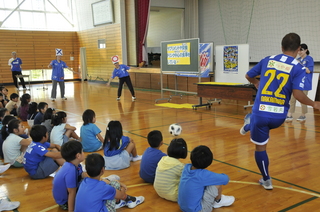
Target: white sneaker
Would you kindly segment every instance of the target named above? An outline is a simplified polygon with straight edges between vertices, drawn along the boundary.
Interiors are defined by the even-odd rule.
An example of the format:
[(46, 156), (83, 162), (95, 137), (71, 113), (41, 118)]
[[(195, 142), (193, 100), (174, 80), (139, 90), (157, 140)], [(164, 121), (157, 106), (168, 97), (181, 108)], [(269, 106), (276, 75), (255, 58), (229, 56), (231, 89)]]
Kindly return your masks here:
[(116, 202), (115, 209), (118, 209), (127, 205), (127, 204), (124, 200), (120, 200), (119, 204), (118, 202), (117, 204)]
[(145, 198), (142, 196), (138, 196), (140, 197), (136, 197), (136, 201), (135, 202), (131, 201), (131, 200), (127, 202), (128, 209), (129, 208), (133, 208), (142, 203), (143, 203)]
[(62, 100), (67, 100), (67, 98), (66, 97), (62, 97)]
[(302, 114), (298, 119), (297, 117), (297, 121), (305, 121), (306, 120), (306, 116), (302, 116)]
[(259, 181), (260, 184), (267, 190), (272, 190), (273, 188), (271, 178), (265, 181), (264, 181), (262, 177)]
[(9, 164), (5, 164), (7, 165), (0, 165), (0, 173), (2, 173), (9, 169), (11, 165)]
[(235, 198), (236, 197), (232, 196), (221, 195), (221, 197), (220, 202), (218, 202), (214, 201), (213, 208), (219, 208), (225, 206), (229, 206), (233, 204), (235, 200)]
[(20, 206), (20, 202), (17, 201), (13, 202), (9, 202), (9, 201), (5, 199), (1, 199), (3, 200), (0, 200), (0, 211), (4, 211), (13, 210), (19, 207)]
[(247, 113), (244, 119), (244, 124), (240, 130), (240, 134), (243, 135), (244, 135), (249, 131), (245, 131), (244, 128), (247, 124), (250, 124), (250, 121), (252, 113), (248, 113), (248, 115)]
[(136, 162), (134, 161), (138, 161), (142, 159), (142, 155), (138, 155), (134, 157), (132, 157), (131, 161)]
[(55, 101), (55, 98), (51, 98), (51, 101)]
[(286, 117), (285, 121), (288, 122), (292, 121), (293, 119), (293, 117), (291, 116), (286, 116)]
[(136, 99), (136, 97), (132, 97), (132, 101), (135, 101)]
[(115, 100), (120, 101), (120, 97), (119, 97)]
[(109, 180), (110, 181), (119, 181), (120, 179), (121, 178), (117, 175), (114, 174), (110, 175), (104, 178), (105, 179)]

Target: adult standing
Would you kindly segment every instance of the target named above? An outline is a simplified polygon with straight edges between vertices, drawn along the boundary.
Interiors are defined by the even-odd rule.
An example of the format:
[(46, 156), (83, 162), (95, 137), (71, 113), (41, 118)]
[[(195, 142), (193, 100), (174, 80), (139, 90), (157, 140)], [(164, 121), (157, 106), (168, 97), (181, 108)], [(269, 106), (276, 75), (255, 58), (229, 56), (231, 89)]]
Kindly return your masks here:
[[(8, 60), (8, 65), (11, 66), (12, 76), (14, 84), (17, 90), (19, 90), (19, 86), (17, 78), (18, 75), (22, 75), (22, 71), (21, 67), (22, 61), (21, 59), (17, 57), (17, 53), (15, 52), (16, 51), (12, 52), (12, 58)], [(26, 85), (25, 87), (25, 82), (23, 78), (24, 77), (19, 77), (21, 83), (23, 87), (23, 90), (27, 90)]]
[(51, 100), (55, 102), (56, 96), (57, 85), (59, 82), (60, 91), (62, 100), (67, 100), (66, 96), (65, 98), (65, 93), (64, 74), (64, 68), (66, 68), (71, 71), (73, 72), (73, 70), (69, 68), (65, 62), (61, 60), (61, 56), (63, 56), (62, 50), (60, 49), (56, 49), (56, 59), (51, 61), (49, 65), (48, 66), (50, 69), (52, 66), (52, 78), (51, 76), (52, 81), (52, 85)]
[(116, 77), (120, 78), (119, 79), (118, 95), (117, 100), (119, 101), (121, 96), (123, 84), (126, 83), (132, 95), (132, 101), (135, 101), (136, 99), (135, 94), (130, 77), (128, 70), (131, 68), (126, 65), (122, 64), (119, 64), (119, 60), (118, 56), (114, 56), (111, 58), (113, 63), (115, 66), (113, 73), (107, 84), (107, 86), (110, 86), (111, 81)]
[[(314, 62), (313, 58), (309, 55), (310, 53), (307, 45), (303, 43), (300, 47), (301, 47), (298, 53), (300, 57), (296, 59), (305, 67), (305, 71), (304, 88), (303, 92), (307, 95), (309, 90), (312, 90), (312, 79), (314, 66)], [(286, 118), (286, 121), (292, 121), (293, 119), (292, 115), (295, 111), (296, 99), (292, 94), (290, 101), (290, 108)], [(302, 113), (301, 114), (297, 120), (299, 121), (303, 121), (307, 120), (305, 115), (306, 114), (308, 110), (307, 105), (303, 104), (301, 104)]]
[[(257, 96), (252, 109), (252, 116), (248, 114), (245, 118), (245, 123), (239, 132), (243, 135), (250, 131), (251, 140), (256, 146), (255, 157), (256, 163), (261, 173), (262, 177), (258, 182), (266, 189), (273, 189), (271, 178), (269, 174), (269, 158), (266, 150), (269, 139), (270, 130), (277, 128), (285, 121), (289, 107), (289, 103), (292, 93), (298, 101), (304, 104), (309, 105), (316, 109), (320, 109), (320, 102), (311, 101), (303, 92), (305, 89), (305, 70), (306, 68), (295, 59), (300, 49), (300, 36), (295, 33), (289, 33), (283, 38), (281, 43), (282, 47), (282, 54), (270, 56), (263, 59), (249, 71), (246, 73), (246, 79), (253, 84), (258, 89)], [(255, 77), (260, 75), (260, 81)]]

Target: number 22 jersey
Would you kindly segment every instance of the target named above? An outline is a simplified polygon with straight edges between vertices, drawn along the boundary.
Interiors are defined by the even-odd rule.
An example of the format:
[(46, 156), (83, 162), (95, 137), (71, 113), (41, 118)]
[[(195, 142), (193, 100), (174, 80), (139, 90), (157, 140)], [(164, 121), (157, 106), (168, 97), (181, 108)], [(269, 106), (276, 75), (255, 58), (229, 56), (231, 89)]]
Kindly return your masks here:
[(249, 71), (246, 73), (249, 77), (253, 78), (260, 75), (260, 82), (257, 94), (254, 105), (252, 110), (254, 114), (265, 117), (270, 118), (274, 118), (281, 119), (286, 118), (287, 113), (290, 106), (289, 103), (293, 89), (304, 90), (305, 72), (305, 68), (294, 58), (290, 56), (283, 54), (278, 55), (270, 56), (263, 59)]

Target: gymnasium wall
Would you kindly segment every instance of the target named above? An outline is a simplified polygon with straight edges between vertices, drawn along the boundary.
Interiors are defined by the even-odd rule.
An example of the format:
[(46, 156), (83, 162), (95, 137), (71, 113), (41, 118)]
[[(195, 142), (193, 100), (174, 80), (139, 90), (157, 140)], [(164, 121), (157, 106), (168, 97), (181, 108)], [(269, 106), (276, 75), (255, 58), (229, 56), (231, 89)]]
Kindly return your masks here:
[[(11, 57), (11, 52), (16, 51), (18, 57), (22, 59), (22, 69), (25, 70), (41, 69), (43, 68), (47, 69), (48, 64), (55, 58), (55, 49), (58, 48), (63, 49), (64, 56), (61, 59), (66, 62), (68, 66), (72, 68), (76, 71), (78, 70), (79, 60), (79, 49), (77, 33), (75, 32), (40, 31), (7, 30), (0, 30), (1, 45), (0, 46), (0, 83), (12, 83), (12, 79), (11, 75), (10, 66), (8, 66), (8, 61)], [(74, 57), (74, 61), (70, 61), (70, 56)], [(73, 78), (78, 78), (79, 75), (75, 74)]]
[(205, 42), (212, 41), (216, 45), (249, 44), (250, 62), (257, 62), (266, 56), (281, 53), (281, 41), (284, 35), (291, 32), (295, 32), (299, 34), (303, 43), (307, 43), (312, 56), (316, 61), (320, 61), (320, 44), (319, 39), (320, 29), (319, 25), (320, 19), (320, 1), (310, 0), (306, 0), (302, 1), (298, 0), (283, 1), (275, 0), (260, 1), (252, 0), (230, 0), (226, 1), (220, 0), (199, 0), (199, 24), (200, 42)]

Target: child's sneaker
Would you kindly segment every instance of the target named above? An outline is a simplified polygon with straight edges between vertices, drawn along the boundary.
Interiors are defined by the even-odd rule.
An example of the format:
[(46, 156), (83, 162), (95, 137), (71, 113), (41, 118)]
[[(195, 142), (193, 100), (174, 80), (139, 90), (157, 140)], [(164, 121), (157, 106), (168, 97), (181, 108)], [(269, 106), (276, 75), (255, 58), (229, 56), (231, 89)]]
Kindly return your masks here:
[(240, 130), (240, 134), (243, 135), (244, 135), (249, 131), (245, 131), (244, 127), (248, 124), (250, 124), (250, 121), (252, 113), (248, 113), (245, 117), (244, 120), (244, 124)]
[(127, 204), (124, 200), (120, 200), (119, 204), (118, 202), (117, 204), (116, 202), (115, 209), (118, 209), (127, 205)]
[(13, 210), (19, 207), (20, 206), (20, 202), (17, 201), (11, 202), (6, 199), (1, 199), (0, 202), (0, 211), (6, 211)]
[(138, 155), (134, 157), (132, 157), (131, 161), (136, 162), (134, 161), (138, 161), (142, 159), (142, 155)]
[(232, 205), (235, 200), (235, 198), (236, 197), (232, 196), (221, 195), (221, 198), (219, 202), (214, 201), (213, 208), (219, 208), (224, 206), (228, 206)]
[(55, 98), (51, 98), (51, 101), (55, 101)]
[(135, 101), (136, 99), (136, 97), (132, 96), (132, 101)]
[(9, 164), (5, 164), (7, 165), (0, 165), (0, 174), (4, 172), (9, 169), (11, 165)]
[(66, 203), (62, 205), (59, 205), (62, 210), (68, 210), (68, 203)]
[(67, 98), (66, 97), (62, 97), (62, 100), (67, 100)]
[(119, 97), (115, 100), (120, 101), (120, 97)]
[(262, 177), (259, 181), (260, 184), (267, 190), (272, 190), (273, 188), (271, 178), (265, 181), (264, 181)]
[(110, 175), (104, 178), (110, 181), (119, 181), (120, 179), (121, 178), (117, 175), (114, 174)]
[(138, 196), (140, 197), (136, 197), (136, 201), (134, 201), (134, 202), (130, 200), (130, 201), (127, 202), (128, 209), (129, 208), (133, 208), (140, 204), (144, 202), (144, 197), (142, 196)]

